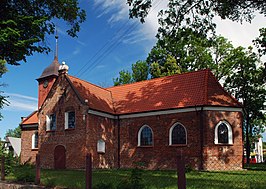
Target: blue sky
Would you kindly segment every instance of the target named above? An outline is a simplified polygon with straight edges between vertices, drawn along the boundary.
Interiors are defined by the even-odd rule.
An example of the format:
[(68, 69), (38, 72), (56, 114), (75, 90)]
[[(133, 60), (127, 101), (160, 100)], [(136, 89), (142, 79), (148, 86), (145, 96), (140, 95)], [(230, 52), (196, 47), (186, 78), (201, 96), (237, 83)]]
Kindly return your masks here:
[[(135, 19), (133, 20), (128, 18), (128, 7), (125, 0), (84, 0), (80, 2), (81, 7), (87, 11), (87, 20), (81, 26), (81, 31), (78, 35), (78, 38), (71, 38), (66, 33), (66, 25), (60, 21), (57, 21), (59, 38), (59, 62), (65, 61), (69, 68), (69, 74), (80, 78), (101, 86), (107, 87), (113, 85), (113, 78), (117, 77), (120, 70), (125, 69), (130, 69), (131, 64), (139, 60), (145, 60), (151, 48), (157, 42), (155, 37), (158, 26), (157, 21), (157, 11), (167, 6), (164, 0), (158, 0), (154, 2), (154, 7), (150, 12), (145, 24), (141, 24)], [(21, 117), (27, 116), (33, 111), (37, 109), (38, 87), (37, 79), (45, 68), (52, 62), (54, 56), (54, 52), (47, 54), (35, 54), (27, 59), (27, 63), (21, 62), (21, 66), (12, 66), (8, 65), (8, 72), (2, 77), (1, 82), (8, 85), (0, 90), (5, 91), (5, 95), (9, 97), (10, 105), (1, 110), (4, 117), (0, 124), (0, 138), (3, 138), (7, 129), (13, 129), (19, 125)], [(252, 44), (252, 40), (259, 34), (258, 29), (262, 27), (266, 20), (263, 16), (259, 16), (251, 23), (234, 23), (230, 21), (222, 21), (216, 17), (217, 27), (217, 32), (228, 38), (236, 46), (242, 45), (246, 47)], [(55, 40), (54, 36), (47, 36), (47, 43), (53, 49), (55, 49)]]

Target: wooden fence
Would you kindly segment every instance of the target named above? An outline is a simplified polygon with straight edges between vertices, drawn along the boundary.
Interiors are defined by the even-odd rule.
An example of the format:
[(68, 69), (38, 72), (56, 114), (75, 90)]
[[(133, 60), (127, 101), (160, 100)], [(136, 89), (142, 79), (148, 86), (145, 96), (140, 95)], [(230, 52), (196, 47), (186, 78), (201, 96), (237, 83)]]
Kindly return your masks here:
[[(181, 157), (177, 157), (177, 188), (180, 189), (186, 189), (186, 185), (185, 168), (185, 162), (183, 158)], [(86, 155), (86, 159), (85, 166), (86, 167), (85, 172), (86, 189), (92, 189), (92, 157), (90, 153)], [(37, 154), (36, 157), (36, 163), (35, 170), (36, 168), (35, 180), (35, 184), (38, 185), (40, 184), (41, 173), (41, 169), (40, 164), (41, 158), (39, 154)], [(2, 181), (5, 180), (5, 158), (3, 155), (1, 158), (1, 179)]]

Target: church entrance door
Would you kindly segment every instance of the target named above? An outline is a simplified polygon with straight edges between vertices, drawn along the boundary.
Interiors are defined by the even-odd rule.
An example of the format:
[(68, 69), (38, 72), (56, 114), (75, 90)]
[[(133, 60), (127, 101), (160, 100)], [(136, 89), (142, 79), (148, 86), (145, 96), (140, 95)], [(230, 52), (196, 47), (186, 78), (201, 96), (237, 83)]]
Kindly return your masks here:
[(66, 167), (66, 150), (64, 146), (60, 145), (59, 145), (55, 147), (54, 154), (54, 169), (65, 169)]

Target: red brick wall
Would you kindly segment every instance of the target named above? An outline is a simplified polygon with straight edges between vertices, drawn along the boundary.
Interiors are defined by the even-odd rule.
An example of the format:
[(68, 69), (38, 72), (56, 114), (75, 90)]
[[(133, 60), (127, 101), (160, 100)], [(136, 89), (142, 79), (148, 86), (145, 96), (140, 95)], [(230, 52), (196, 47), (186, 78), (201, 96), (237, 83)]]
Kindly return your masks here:
[[(205, 130), (208, 131), (204, 137), (204, 168), (210, 170), (234, 170), (242, 168), (243, 144), (242, 127), (242, 114), (239, 112), (228, 112), (210, 111), (206, 111), (205, 114)], [(214, 144), (215, 126), (221, 121), (226, 121), (231, 125), (233, 134), (233, 145), (226, 145)]]
[(38, 150), (36, 149), (32, 149), (32, 135), (38, 130), (36, 129), (31, 129), (27, 128), (29, 129), (23, 129), (21, 133), (21, 153), (20, 157), (21, 163), (29, 162), (30, 163), (35, 163), (36, 155), (38, 152)]
[[(49, 78), (40, 80), (39, 82), (38, 91), (38, 108), (40, 107), (46, 98), (52, 86), (56, 79), (56, 77), (51, 77)], [(48, 82), (48, 84), (46, 88), (43, 87), (43, 85), (45, 81), (46, 79)]]
[[(199, 115), (195, 112), (191, 112), (189, 113), (184, 113), (155, 116), (121, 120), (121, 130), (120, 134), (121, 140), (121, 167), (124, 168), (134, 167), (136, 163), (144, 164), (147, 168), (152, 169), (176, 169), (176, 156), (182, 156), (190, 162), (193, 167), (198, 168), (200, 161), (200, 140), (198, 136), (200, 135), (199, 130)], [(186, 127), (187, 133), (187, 145), (173, 146), (169, 146), (169, 129), (177, 122), (182, 124)], [(139, 129), (145, 124), (150, 126), (153, 130), (154, 144), (152, 147), (138, 147), (137, 141)]]
[[(121, 120), (121, 129), (120, 133), (121, 141), (121, 167), (124, 168), (135, 167), (137, 162), (143, 164), (150, 169), (176, 169), (176, 156), (182, 156), (185, 158), (188, 165), (195, 169), (201, 169), (201, 167), (206, 170), (227, 169), (242, 169), (242, 163), (243, 146), (242, 141), (242, 120), (241, 113), (237, 112), (212, 112), (210, 111), (203, 114), (203, 134), (203, 147), (204, 153), (202, 157), (201, 149), (200, 116), (200, 112), (192, 112), (166, 115), (127, 119)], [(233, 132), (234, 141), (233, 145), (214, 145), (214, 127), (220, 120), (226, 120), (231, 124)], [(182, 124), (187, 128), (187, 145), (175, 146), (169, 146), (169, 130), (176, 121)], [(154, 145), (151, 147), (137, 147), (138, 130), (145, 124), (150, 126), (152, 128), (154, 135)], [(204, 161), (201, 160), (203, 156)]]
[[(57, 81), (57, 87), (52, 89), (52, 90), (46, 101), (44, 102), (43, 107), (39, 113), (40, 123), (39, 130), (40, 142), (40, 146), (41, 166), (44, 168), (54, 168), (54, 150), (57, 145), (63, 145), (66, 150), (66, 168), (85, 168), (86, 142), (86, 133), (85, 131), (86, 125), (87, 107), (83, 105), (77, 97), (75, 93), (67, 82), (64, 77), (60, 77)], [(75, 112), (75, 118), (76, 125), (75, 129), (71, 129), (65, 130), (65, 112), (70, 110)], [(46, 115), (51, 115), (49, 114), (56, 113), (56, 131), (46, 131)]]
[[(195, 169), (205, 169), (210, 170), (221, 169), (240, 169), (242, 166), (243, 145), (242, 140), (242, 117), (240, 112), (233, 112), (205, 111), (202, 115), (202, 120), (200, 111), (154, 116), (125, 119), (120, 120), (120, 130), (116, 120), (88, 114), (89, 107), (82, 103), (74, 91), (63, 76), (59, 76), (56, 85), (52, 90), (39, 113), (40, 124), (39, 129), (41, 164), (43, 168), (54, 168), (54, 150), (57, 145), (63, 145), (66, 150), (66, 168), (84, 168), (86, 152), (92, 153), (93, 163), (93, 168), (109, 168), (118, 167), (119, 159), (121, 168), (129, 168), (134, 167), (138, 164), (142, 164), (149, 169), (176, 169), (176, 156), (183, 156), (186, 160), (187, 164)], [(217, 123), (223, 119), (232, 125), (234, 145), (218, 145), (214, 144), (214, 129)], [(169, 130), (177, 121), (186, 127), (187, 133), (187, 145), (169, 146)], [(154, 143), (152, 147), (138, 147), (138, 131), (144, 125), (149, 125), (153, 132), (153, 141)], [(65, 130), (64, 125), (64, 113), (70, 109), (76, 111), (76, 128), (71, 130)], [(56, 131), (46, 132), (46, 116), (56, 112), (57, 126)], [(105, 141), (105, 153), (97, 153), (97, 142), (100, 138)], [(118, 135), (120, 135), (120, 145), (118, 149)], [(201, 138), (201, 132), (203, 132), (203, 138)], [(201, 119), (203, 127), (201, 130)]]
[[(88, 119), (87, 132), (87, 137), (86, 141), (87, 141), (88, 152), (92, 153), (93, 163), (93, 167), (96, 168), (112, 168), (117, 167), (117, 132), (115, 129), (115, 122), (114, 120), (98, 116), (92, 115), (90, 114)], [(98, 153), (97, 150), (97, 142), (101, 139), (106, 142), (105, 143), (105, 153)]]

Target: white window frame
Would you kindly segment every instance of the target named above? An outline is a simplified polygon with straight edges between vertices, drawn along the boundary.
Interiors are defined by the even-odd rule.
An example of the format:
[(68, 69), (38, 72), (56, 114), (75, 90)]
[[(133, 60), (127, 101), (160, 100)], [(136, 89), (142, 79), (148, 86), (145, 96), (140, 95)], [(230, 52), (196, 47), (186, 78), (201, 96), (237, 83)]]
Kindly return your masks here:
[(57, 129), (55, 128), (55, 130), (51, 130), (51, 116), (54, 115), (55, 115), (55, 125), (56, 127), (56, 114), (49, 114), (51, 115), (46, 115), (46, 131), (54, 131)]
[[(38, 149), (38, 144), (37, 142), (37, 147), (35, 146), (36, 140), (36, 134), (38, 134), (37, 130), (36, 132), (33, 133), (32, 138), (32, 149)], [(38, 136), (38, 138), (39, 138), (39, 137)]]
[[(215, 127), (215, 132), (214, 143), (217, 144), (226, 144), (224, 145), (229, 144), (233, 144), (233, 134), (231, 125), (226, 121), (220, 121)], [(219, 143), (218, 140), (218, 128), (221, 124), (225, 124), (227, 126), (228, 132), (228, 143)]]
[(50, 131), (50, 116), (48, 115), (46, 115), (46, 131)]
[[(76, 128), (76, 112), (75, 111), (68, 111), (68, 112), (65, 112), (65, 129), (69, 129), (68, 120), (69, 119), (69, 114), (70, 112), (74, 112), (75, 113), (75, 127), (73, 129)], [(72, 129), (72, 128), (71, 128)]]
[(105, 141), (103, 139), (99, 139), (97, 142), (97, 152), (100, 153), (105, 153)]
[[(187, 130), (185, 126), (179, 122), (175, 122), (177, 123), (173, 124), (169, 131), (169, 145), (187, 145)], [(172, 133), (173, 129), (178, 125), (181, 125), (185, 130), (186, 139), (186, 143), (184, 144), (173, 144), (172, 141)]]
[(149, 146), (153, 146), (154, 144), (154, 135), (153, 131), (151, 127), (147, 125), (144, 125), (139, 129), (138, 134), (138, 146), (144, 146), (142, 145), (141, 144), (141, 133), (144, 128), (147, 127), (151, 130), (152, 136), (152, 144), (150, 145), (146, 145)]

